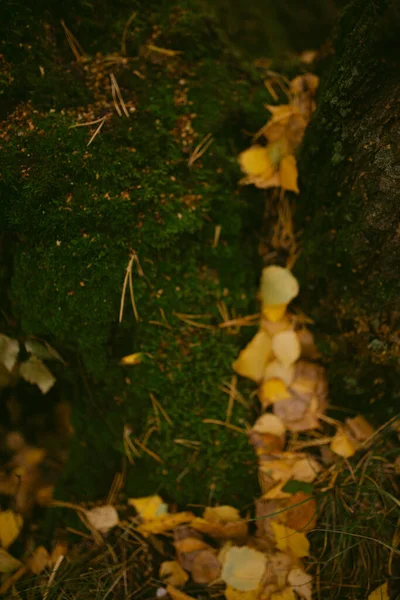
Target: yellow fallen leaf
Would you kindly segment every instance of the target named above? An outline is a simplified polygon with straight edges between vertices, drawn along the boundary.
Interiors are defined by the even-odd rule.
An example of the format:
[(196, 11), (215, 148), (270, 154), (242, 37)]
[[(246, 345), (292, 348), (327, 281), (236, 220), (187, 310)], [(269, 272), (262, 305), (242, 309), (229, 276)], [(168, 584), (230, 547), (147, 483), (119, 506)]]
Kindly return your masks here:
[(270, 596), (270, 600), (296, 600), (296, 598), (293, 591), (291, 587), (286, 587), (282, 590), (277, 592), (273, 592)]
[(16, 363), (18, 355), (20, 350), (18, 341), (7, 336), (3, 334), (0, 334), (0, 363), (5, 367), (8, 372), (12, 371)]
[(388, 584), (386, 581), (385, 583), (368, 595), (368, 600), (390, 600), (389, 597)]
[(238, 547), (233, 545), (225, 554), (221, 575), (221, 579), (227, 584), (240, 591), (249, 591), (258, 588), (265, 570), (267, 562), (267, 558), (265, 554), (247, 546)]
[(164, 584), (165, 583), (175, 587), (183, 587), (189, 578), (188, 574), (184, 570), (177, 561), (165, 561), (160, 564), (159, 575), (161, 580), (162, 579)]
[(260, 591), (261, 590), (257, 589), (246, 591), (241, 591), (236, 589), (229, 585), (227, 585), (224, 591), (224, 593), (226, 600), (258, 600)]
[(203, 518), (195, 518), (191, 523), (191, 527), (197, 531), (205, 534), (220, 540), (238, 539), (245, 538), (248, 532), (247, 522), (240, 520), (240, 521), (221, 523), (214, 522), (212, 523)]
[(295, 369), (294, 365), (283, 365), (279, 360), (272, 360), (266, 367), (263, 376), (264, 381), (271, 379), (279, 379), (283, 381), (287, 386), (291, 386), (295, 373)]
[(103, 505), (89, 510), (85, 513), (88, 520), (92, 527), (100, 532), (104, 534), (109, 531), (119, 523), (119, 517), (117, 512), (114, 506), (110, 505)]
[(267, 305), (263, 307), (263, 316), (270, 321), (274, 323), (282, 320), (285, 315), (287, 306), (286, 304), (278, 304), (274, 305)]
[(191, 576), (194, 582), (205, 585), (206, 584), (210, 584), (218, 579), (221, 571), (221, 566), (214, 550), (210, 549), (206, 549), (200, 551), (194, 556), (191, 569)]
[(168, 594), (172, 600), (195, 600), (193, 597), (181, 591), (175, 587), (171, 585), (166, 585), (166, 590)]
[(12, 510), (0, 511), (0, 543), (3, 548), (7, 549), (17, 538), (23, 526), (23, 519), (21, 515), (14, 513)]
[(317, 460), (310, 455), (308, 455), (303, 458), (300, 458), (294, 462), (293, 467), (292, 474), (292, 478), (296, 480), (310, 483), (314, 481), (318, 474), (321, 470), (321, 467)]
[(357, 450), (357, 446), (352, 440), (344, 431), (338, 430), (332, 440), (330, 446), (330, 448), (332, 451), (340, 456), (347, 458), (353, 456)]
[(122, 357), (120, 360), (120, 364), (123, 365), (136, 365), (141, 363), (142, 361), (143, 355), (144, 357), (143, 353), (138, 352)]
[(2, 548), (0, 548), (0, 573), (10, 573), (18, 569), (22, 564), (20, 561), (15, 558)]
[(61, 556), (66, 556), (66, 555), (68, 551), (68, 545), (64, 543), (60, 542), (58, 542), (54, 547), (51, 553), (51, 560), (52, 564), (56, 564), (58, 560)]
[(248, 433), (250, 443), (253, 447), (255, 452), (258, 457), (262, 457), (264, 455), (279, 452), (283, 450), (285, 443), (285, 436), (279, 437), (275, 435), (267, 433), (259, 433), (251, 429)]
[(281, 437), (285, 435), (285, 428), (283, 422), (279, 418), (274, 415), (270, 413), (266, 413), (259, 417), (256, 421), (253, 426), (253, 431), (263, 434), (269, 434), (273, 435), (277, 437)]
[(283, 400), (290, 398), (290, 394), (284, 382), (280, 379), (275, 378), (271, 378), (263, 381), (260, 388), (260, 400), (263, 406), (266, 407), (273, 403), (278, 401)]
[(274, 167), (271, 163), (267, 148), (259, 145), (254, 145), (243, 152), (238, 156), (239, 163), (242, 169), (247, 175), (254, 176), (262, 176), (267, 179), (273, 175)]
[(137, 512), (143, 520), (147, 520), (164, 515), (168, 512), (168, 507), (163, 501), (161, 497), (157, 495), (144, 497), (136, 498), (128, 498), (128, 504), (134, 507)]
[(272, 349), (277, 359), (285, 366), (290, 366), (300, 357), (301, 349), (299, 339), (294, 331), (284, 331), (275, 335), (272, 340)]
[(56, 380), (52, 373), (40, 359), (33, 355), (31, 355), (29, 359), (21, 364), (19, 370), (21, 376), (29, 383), (37, 385), (43, 394), (45, 394), (52, 388), (56, 381)]
[(275, 537), (275, 543), (278, 549), (285, 553), (289, 553), (298, 558), (309, 556), (310, 544), (305, 534), (296, 531), (285, 525), (272, 521), (271, 524)]
[(240, 514), (237, 508), (226, 505), (214, 507), (207, 507), (204, 512), (203, 518), (211, 523), (223, 523), (236, 522), (241, 520)]
[(289, 572), (288, 577), (288, 583), (292, 590), (296, 592), (302, 599), (307, 600), (312, 600), (312, 577), (299, 567), (295, 567)]
[(249, 343), (240, 353), (238, 358), (233, 364), (233, 369), (240, 375), (248, 378), (258, 383), (262, 378), (266, 364), (271, 353), (272, 344), (270, 336), (265, 332), (260, 330), (252, 339)]
[(292, 274), (290, 270), (279, 266), (273, 265), (274, 266), (265, 267), (262, 272), (261, 284), (260, 291), (262, 300), (263, 308), (266, 306), (286, 305), (298, 295), (299, 291), (299, 285), (296, 279)]
[(372, 436), (374, 432), (374, 428), (372, 426), (361, 414), (353, 418), (346, 418), (346, 425), (349, 430), (354, 437), (358, 442), (363, 442)]
[(26, 563), (28, 568), (33, 574), (38, 575), (43, 572), (46, 567), (50, 567), (52, 563), (50, 555), (47, 550), (44, 546), (38, 546), (34, 551), (30, 557), (28, 558)]
[(281, 187), (285, 190), (292, 191), (296, 193), (299, 193), (298, 183), (297, 185), (298, 172), (297, 165), (295, 157), (291, 153), (282, 159), (280, 163), (280, 173)]
[(195, 518), (192, 512), (181, 512), (179, 513), (162, 515), (146, 521), (136, 527), (137, 531), (146, 537), (152, 534), (161, 534), (171, 530), (183, 523), (190, 523)]

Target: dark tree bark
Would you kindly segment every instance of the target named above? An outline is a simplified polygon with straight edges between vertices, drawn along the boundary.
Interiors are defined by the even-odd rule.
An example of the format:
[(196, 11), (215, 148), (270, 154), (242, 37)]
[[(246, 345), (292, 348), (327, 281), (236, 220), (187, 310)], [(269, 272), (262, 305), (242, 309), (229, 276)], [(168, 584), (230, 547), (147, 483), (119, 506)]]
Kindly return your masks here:
[(360, 399), (360, 408), (377, 401), (373, 411), (384, 418), (394, 409), (397, 390), (395, 365), (399, 356), (400, 272), (400, 184), (399, 72), (400, 6), (397, 0), (356, 0), (346, 8), (336, 31), (335, 50), (329, 72), (322, 78), (317, 110), (307, 133), (300, 161), (300, 168), (303, 178), (296, 216), (298, 227), (303, 230), (303, 257), (299, 264), (300, 280), (308, 282), (309, 305), (327, 343), (325, 349), (332, 357), (331, 376), (336, 399), (345, 402), (348, 396)]

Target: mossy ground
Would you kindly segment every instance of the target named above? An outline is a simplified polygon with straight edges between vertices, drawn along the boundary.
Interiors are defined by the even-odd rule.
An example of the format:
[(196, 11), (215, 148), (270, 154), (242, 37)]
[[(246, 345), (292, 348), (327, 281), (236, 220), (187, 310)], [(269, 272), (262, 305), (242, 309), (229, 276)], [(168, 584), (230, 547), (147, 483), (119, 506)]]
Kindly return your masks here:
[[(223, 301), (232, 315), (253, 313), (260, 266), (255, 238), (263, 216), (263, 197), (238, 190), (237, 154), (248, 142), (248, 132), (259, 128), (268, 95), (258, 75), (242, 67), (192, 0), (186, 2), (143, 3), (119, 2), (109, 14), (106, 6), (75, 2), (62, 14), (52, 9), (8, 19), (9, 33), (3, 51), (8, 73), (1, 98), (6, 116), (2, 137), (1, 219), (12, 251), (6, 312), (15, 317), (19, 335), (33, 334), (49, 340), (65, 355), (70, 365), (58, 371), (58, 390), (72, 401), (75, 432), (70, 461), (57, 493), (71, 500), (92, 500), (106, 495), (114, 475), (124, 465), (123, 426), (130, 425), (136, 438), (147, 429), (153, 408), (148, 393), (153, 393), (170, 417), (172, 426), (162, 420), (161, 430), (152, 434), (147, 445), (162, 458), (162, 465), (146, 454), (127, 470), (127, 493), (134, 496), (157, 492), (178, 503), (228, 502), (240, 506), (251, 501), (257, 490), (256, 466), (246, 436), (230, 429), (202, 422), (206, 418), (225, 420), (228, 397), (218, 387), (232, 376), (231, 365), (248, 334), (231, 335), (225, 330), (194, 327), (183, 322), (173, 313), (210, 314), (202, 322), (216, 327), (221, 319), (216, 303)], [(141, 278), (133, 267), (133, 287), (139, 318), (136, 323), (127, 293), (123, 323), (117, 323), (125, 268), (134, 249), (146, 276)], [(129, 118), (116, 115), (108, 77), (114, 72), (130, 112)], [(80, 61), (75, 61), (59, 21), (62, 17), (88, 54)], [(187, 160), (197, 143), (209, 132), (215, 139), (208, 152), (190, 168)], [(94, 128), (70, 126), (107, 115), (107, 121), (92, 145), (86, 147)], [(119, 366), (120, 357), (133, 352), (149, 353), (142, 364), (132, 367)], [(121, 40), (126, 22), (136, 7), (137, 13), (126, 38), (127, 57), (120, 55)], [(251, 414), (236, 403), (232, 423), (240, 426)], [(182, 52), (174, 57), (143, 49), (147, 43)], [(176, 443), (176, 438), (198, 442), (195, 458), (193, 450)], [(222, 227), (219, 244), (213, 247), (216, 224)], [(150, 322), (162, 322), (164, 313), (168, 327)]]

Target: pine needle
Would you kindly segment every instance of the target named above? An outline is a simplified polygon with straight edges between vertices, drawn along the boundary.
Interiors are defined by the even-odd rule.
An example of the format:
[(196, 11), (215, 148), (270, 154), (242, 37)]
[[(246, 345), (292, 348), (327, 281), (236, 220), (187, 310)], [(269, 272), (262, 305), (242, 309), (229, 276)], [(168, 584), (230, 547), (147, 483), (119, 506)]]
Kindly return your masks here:
[(64, 20), (61, 20), (61, 24), (64, 30), (67, 40), (74, 55), (77, 61), (81, 60), (85, 54), (84, 50), (77, 39), (67, 27), (65, 24)]

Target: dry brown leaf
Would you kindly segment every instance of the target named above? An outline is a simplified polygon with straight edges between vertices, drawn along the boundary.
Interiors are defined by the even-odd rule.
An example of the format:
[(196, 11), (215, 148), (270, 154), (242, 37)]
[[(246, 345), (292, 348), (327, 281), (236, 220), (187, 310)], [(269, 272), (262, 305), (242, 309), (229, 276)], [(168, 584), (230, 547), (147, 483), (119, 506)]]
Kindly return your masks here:
[(161, 534), (171, 530), (184, 523), (191, 523), (195, 516), (190, 512), (181, 512), (179, 513), (162, 515), (144, 522), (136, 527), (137, 531), (146, 537), (152, 534)]
[(312, 332), (305, 327), (303, 327), (296, 332), (300, 343), (301, 349), (301, 357), (305, 359), (314, 360), (318, 359), (321, 356), (317, 349)]
[(221, 571), (221, 566), (214, 551), (210, 549), (205, 549), (197, 552), (193, 560), (191, 571), (192, 578), (195, 583), (204, 584), (210, 584), (218, 579)]
[(345, 422), (348, 429), (353, 437), (359, 442), (363, 442), (372, 436), (374, 432), (374, 428), (372, 426), (361, 414), (353, 418), (347, 418)]
[(302, 599), (307, 600), (312, 600), (312, 577), (299, 567), (295, 567), (289, 572), (288, 577), (288, 583), (291, 587)]
[(332, 440), (330, 445), (330, 449), (336, 454), (343, 457), (347, 458), (353, 456), (357, 450), (357, 446), (355, 442), (351, 438), (344, 430), (338, 430)]
[(238, 358), (233, 364), (233, 369), (241, 376), (246, 377), (258, 383), (262, 379), (266, 364), (270, 356), (272, 344), (270, 336), (265, 332), (260, 330), (252, 339), (249, 343), (240, 353)]
[(285, 512), (282, 514), (285, 524), (293, 530), (306, 532), (311, 530), (315, 527), (317, 520), (317, 507), (315, 499), (311, 495), (301, 491), (299, 491), (290, 497), (285, 504)]
[(180, 540), (174, 542), (175, 549), (179, 552), (184, 553), (188, 553), (205, 549), (209, 548), (209, 545), (201, 539), (193, 537), (187, 537)]
[(0, 573), (11, 573), (18, 569), (23, 564), (15, 558), (2, 548), (0, 548)]
[(0, 511), (0, 543), (3, 548), (7, 549), (17, 538), (23, 526), (23, 517), (19, 514), (14, 513), (12, 510), (7, 510), (5, 511)]
[(161, 497), (157, 495), (144, 497), (134, 498), (128, 498), (128, 504), (134, 507), (137, 512), (144, 521), (167, 514), (168, 510), (168, 506), (164, 503)]
[(222, 568), (221, 579), (230, 586), (240, 591), (250, 591), (258, 588), (260, 584), (266, 567), (267, 561), (266, 555), (254, 549), (247, 546), (238, 547), (234, 545), (226, 551)]
[(38, 546), (34, 551), (31, 556), (27, 559), (26, 563), (28, 568), (33, 574), (38, 575), (43, 572), (44, 569), (52, 565), (51, 557), (47, 550), (44, 546)]
[(119, 517), (117, 512), (114, 506), (110, 505), (104, 505), (92, 509), (85, 512), (87, 518), (92, 527), (101, 533), (105, 534), (113, 528), (119, 524)]
[(279, 437), (271, 434), (265, 433), (259, 433), (253, 430), (248, 431), (249, 441), (258, 457), (260, 457), (281, 451), (283, 450), (285, 443), (285, 436)]
[(161, 580), (165, 583), (177, 588), (184, 586), (189, 578), (188, 574), (184, 570), (177, 561), (165, 561), (160, 564), (159, 575)]
[(275, 543), (278, 549), (287, 554), (290, 554), (297, 558), (309, 556), (310, 544), (305, 534), (296, 531), (287, 526), (272, 520), (271, 524), (275, 537)]

